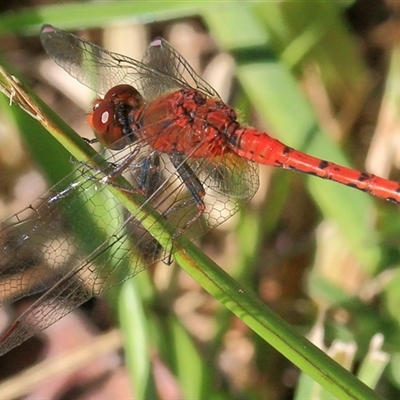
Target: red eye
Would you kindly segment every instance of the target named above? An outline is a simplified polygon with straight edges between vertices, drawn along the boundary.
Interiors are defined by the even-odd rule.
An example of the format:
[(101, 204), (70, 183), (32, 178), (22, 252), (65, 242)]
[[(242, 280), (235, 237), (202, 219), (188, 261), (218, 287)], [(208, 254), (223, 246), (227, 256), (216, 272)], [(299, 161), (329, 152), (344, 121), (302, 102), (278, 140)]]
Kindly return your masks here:
[(93, 105), (93, 110), (89, 116), (89, 123), (95, 132), (101, 135), (105, 133), (112, 122), (114, 118), (114, 104), (110, 101), (100, 100), (96, 100)]
[(131, 86), (126, 84), (122, 84), (114, 87), (109, 90), (106, 94), (104, 98), (106, 100), (111, 100), (114, 102), (118, 101), (126, 104), (130, 106), (134, 109), (140, 108), (144, 103), (143, 98), (137, 90)]
[[(128, 118), (134, 122), (144, 104), (144, 100), (138, 91), (130, 85), (122, 84), (110, 89), (106, 94), (103, 99), (98, 99), (93, 102), (93, 110), (88, 117), (88, 121), (94, 132), (98, 141), (107, 147), (113, 150), (118, 150), (123, 148), (127, 145), (122, 139), (124, 135), (122, 125), (127, 129), (128, 123)], [(116, 110), (118, 110), (119, 117), (116, 119)]]
[(95, 100), (93, 104), (93, 110), (88, 117), (88, 121), (93, 130), (98, 141), (107, 147), (113, 150), (118, 150), (126, 146), (123, 140), (118, 140), (122, 138), (122, 130), (119, 125), (115, 120), (115, 106), (113, 100)]

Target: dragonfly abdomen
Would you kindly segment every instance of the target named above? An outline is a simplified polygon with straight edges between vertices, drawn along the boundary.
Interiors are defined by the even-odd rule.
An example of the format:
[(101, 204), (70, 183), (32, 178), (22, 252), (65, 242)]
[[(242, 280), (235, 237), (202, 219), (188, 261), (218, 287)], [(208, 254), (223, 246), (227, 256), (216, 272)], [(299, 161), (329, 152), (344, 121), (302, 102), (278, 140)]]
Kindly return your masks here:
[(232, 137), (237, 154), (251, 161), (262, 164), (292, 170), (330, 180), (349, 186), (395, 203), (400, 203), (400, 183), (384, 179), (368, 173), (362, 172), (314, 157), (294, 149), (269, 136), (265, 133), (250, 129), (238, 129)]

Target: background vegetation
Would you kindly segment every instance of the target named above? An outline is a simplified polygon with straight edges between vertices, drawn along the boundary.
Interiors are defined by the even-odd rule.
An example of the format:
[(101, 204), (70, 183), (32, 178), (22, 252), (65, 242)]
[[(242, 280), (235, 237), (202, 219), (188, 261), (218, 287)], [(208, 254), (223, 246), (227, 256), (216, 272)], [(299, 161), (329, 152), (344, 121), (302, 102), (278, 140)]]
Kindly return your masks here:
[[(110, 49), (139, 59), (150, 38), (160, 35), (168, 39), (219, 93), (240, 112), (242, 120), (309, 154), (397, 180), (399, 131), (398, 32), (397, 5), (380, 2), (296, 2), (292, 1), (252, 3), (222, 2), (114, 2), (34, 3), (0, 13), (1, 63), (25, 82), (83, 137), (90, 135), (85, 119), (92, 95), (62, 76), (44, 54), (37, 36), (43, 22), (65, 29), (78, 30), (79, 34)], [(294, 342), (291, 357), (269, 333), (282, 329), (282, 337), (289, 337), (285, 327), (278, 328), (265, 310), (271, 328), (260, 322), (258, 307), (238, 319), (215, 299), (227, 305), (221, 293), (212, 296), (182, 271), (178, 266), (168, 267), (161, 263), (127, 282), (109, 309), (103, 300), (95, 300), (46, 331), (39, 347), (38, 338), (3, 356), (1, 372), (6, 380), (0, 387), (0, 398), (15, 397), (23, 390), (41, 395), (50, 389), (52, 397), (69, 394), (84, 397), (94, 393), (107, 398), (107, 391), (123, 398), (132, 391), (139, 398), (191, 398), (263, 398), (329, 398), (325, 390), (357, 399), (357, 391), (328, 364), (320, 372), (333, 380), (322, 390), (302, 351), (303, 342)], [(385, 398), (397, 398), (400, 385), (398, 292), (400, 219), (398, 206), (339, 185), (287, 171), (261, 167), (259, 192), (240, 214), (199, 240), (197, 245), (240, 284), (291, 325), (292, 330), (307, 337)], [(66, 156), (53, 149), (53, 140), (29, 117), (3, 97), (0, 112), (0, 171), (1, 217), (7, 217), (28, 204), (47, 188), (37, 169), (44, 171), (47, 182), (54, 183), (73, 167)], [(125, 360), (117, 354), (122, 342), (118, 332), (101, 333), (118, 323), (112, 310), (117, 311), (124, 334)], [(311, 365), (324, 365), (317, 355), (307, 355)], [(35, 368), (16, 373), (34, 362), (41, 361)], [(256, 330), (268, 343), (248, 328), (260, 324)], [(231, 300), (240, 304), (241, 296)], [(341, 393), (340, 380), (346, 386)]]

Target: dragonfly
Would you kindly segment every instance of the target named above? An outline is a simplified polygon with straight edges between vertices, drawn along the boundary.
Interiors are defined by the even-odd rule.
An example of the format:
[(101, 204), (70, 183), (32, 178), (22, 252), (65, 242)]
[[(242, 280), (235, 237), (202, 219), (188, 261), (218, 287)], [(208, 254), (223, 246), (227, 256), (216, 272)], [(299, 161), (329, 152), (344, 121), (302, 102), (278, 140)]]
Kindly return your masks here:
[(137, 212), (128, 211), (112, 193), (114, 177), (122, 175), (129, 184), (123, 191), (140, 194), (145, 200), (143, 207), (149, 205), (158, 211), (160, 220), (168, 222), (173, 228), (167, 259), (173, 251), (173, 242), (180, 234), (194, 239), (224, 222), (258, 191), (258, 163), (313, 175), (349, 186), (395, 203), (400, 203), (400, 184), (392, 181), (335, 164), (293, 149), (264, 132), (241, 125), (233, 108), (224, 103), (216, 91), (196, 73), (183, 57), (164, 39), (156, 38), (149, 45), (141, 61), (108, 51), (73, 34), (45, 24), (41, 31), (41, 41), (47, 54), (73, 77), (96, 92), (99, 96), (93, 103), (88, 119), (98, 142), (111, 151), (110, 168), (102, 170), (84, 163), (79, 164), (73, 174), (57, 184), (33, 204), (0, 224), (0, 301), (6, 305), (29, 295), (36, 295), (37, 299), (20, 315), (0, 337), (0, 356), (58, 320), (92, 297), (136, 274), (166, 256), (160, 244), (162, 233), (149, 233), (146, 228), (146, 217), (141, 206)]

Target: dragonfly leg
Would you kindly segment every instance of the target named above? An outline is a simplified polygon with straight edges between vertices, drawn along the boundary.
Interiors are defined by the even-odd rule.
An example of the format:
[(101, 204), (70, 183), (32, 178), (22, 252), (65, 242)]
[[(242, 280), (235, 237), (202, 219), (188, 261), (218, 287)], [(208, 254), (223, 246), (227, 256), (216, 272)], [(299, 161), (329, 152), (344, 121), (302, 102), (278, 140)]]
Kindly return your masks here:
[[(156, 191), (161, 177), (160, 164), (160, 157), (158, 153), (154, 151), (145, 158), (137, 162), (133, 162), (137, 157), (139, 152), (139, 148), (137, 148), (127, 157), (120, 163), (116, 162), (116, 163), (109, 162), (108, 165), (109, 171), (101, 170), (94, 166), (82, 161), (73, 160), (74, 164), (78, 164), (87, 169), (87, 179), (88, 179), (117, 188), (132, 193), (138, 193), (143, 195), (148, 198), (150, 196)], [(113, 182), (113, 179), (123, 174), (130, 171), (135, 181), (133, 184), (132, 188), (119, 185)]]
[(161, 177), (160, 162), (160, 157), (158, 153), (154, 153), (143, 161), (142, 166), (139, 182), (139, 188), (143, 193), (143, 195), (147, 198), (151, 197), (156, 191), (160, 182)]
[(98, 139), (96, 138), (91, 138), (91, 139), (84, 137), (81, 138), (86, 142), (86, 143), (91, 145), (92, 144), (98, 143)]
[[(91, 173), (86, 178), (97, 181), (104, 179), (110, 180), (119, 176), (123, 174), (123, 173), (128, 167), (132, 167), (132, 162), (139, 152), (140, 148), (135, 148), (127, 158), (120, 163), (109, 162), (106, 164), (106, 168), (102, 169), (86, 161), (76, 160), (72, 158), (70, 160), (71, 163), (81, 166), (87, 169)], [(100, 178), (95, 176), (96, 173), (103, 176)], [(142, 168), (142, 165), (140, 165), (136, 168)], [(89, 139), (83, 139), (87, 141)]]
[[(133, 176), (136, 182), (135, 182), (133, 190), (125, 187), (121, 188), (122, 190), (134, 193), (139, 193), (149, 199), (156, 191), (160, 182), (161, 177), (160, 162), (160, 155), (156, 152), (154, 152), (138, 163), (133, 164), (130, 157), (121, 164), (116, 166), (116, 168), (112, 173), (111, 178), (115, 177), (124, 172), (131, 170)], [(110, 182), (106, 183), (116, 186)]]
[[(178, 174), (184, 184), (191, 195), (196, 205), (197, 209), (197, 213), (189, 220), (178, 230), (174, 233), (173, 238), (177, 237), (186, 230), (198, 220), (201, 216), (205, 210), (205, 205), (203, 199), (205, 195), (205, 191), (203, 185), (192, 170), (190, 166), (183, 160), (182, 156), (178, 154), (175, 154), (169, 157)], [(190, 201), (186, 201), (171, 208), (165, 213), (163, 215), (165, 216), (170, 213), (186, 206)]]
[[(140, 148), (136, 146), (129, 156), (120, 163), (112, 163), (112, 164), (114, 168), (112, 172), (108, 174), (108, 178), (111, 179), (121, 176), (127, 169), (132, 168), (133, 162), (137, 157), (140, 150)], [(138, 168), (141, 168), (141, 165), (138, 165)]]

